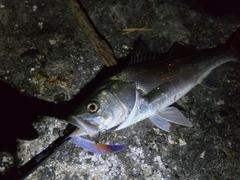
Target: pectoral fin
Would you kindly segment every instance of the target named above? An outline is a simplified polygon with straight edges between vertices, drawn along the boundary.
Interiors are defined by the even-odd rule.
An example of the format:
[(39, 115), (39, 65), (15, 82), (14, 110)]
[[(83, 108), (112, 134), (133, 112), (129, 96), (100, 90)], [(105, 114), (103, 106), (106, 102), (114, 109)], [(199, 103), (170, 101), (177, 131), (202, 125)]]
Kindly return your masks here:
[(186, 118), (177, 108), (173, 107), (167, 107), (160, 111), (158, 111), (153, 115), (149, 117), (149, 118), (153, 124), (154, 124), (161, 129), (165, 131), (169, 132), (170, 127), (170, 123), (169, 122), (173, 123), (178, 124), (189, 127), (192, 127), (192, 123), (187, 119)]
[(169, 82), (165, 82), (167, 83), (164, 83), (158, 86), (152, 90), (147, 94), (144, 96), (142, 97), (149, 103), (151, 103), (156, 100), (161, 98), (161, 97), (165, 96), (169, 89), (170, 82), (169, 84)]
[(93, 141), (88, 140), (80, 136), (73, 136), (70, 141), (75, 144), (91, 152), (103, 155), (109, 154), (120, 150), (126, 147), (126, 145), (110, 145), (98, 143), (96, 143)]

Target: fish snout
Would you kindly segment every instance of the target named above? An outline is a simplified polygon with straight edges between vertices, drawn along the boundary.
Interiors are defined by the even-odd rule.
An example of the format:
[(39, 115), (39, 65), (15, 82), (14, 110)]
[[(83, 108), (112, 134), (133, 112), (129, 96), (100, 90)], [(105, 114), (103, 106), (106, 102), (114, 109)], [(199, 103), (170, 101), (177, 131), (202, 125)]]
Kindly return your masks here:
[(80, 134), (89, 135), (92, 137), (99, 132), (98, 123), (97, 125), (94, 121), (90, 121), (76, 116), (70, 116), (67, 121), (69, 123), (77, 127), (78, 128), (80, 129), (78, 130)]

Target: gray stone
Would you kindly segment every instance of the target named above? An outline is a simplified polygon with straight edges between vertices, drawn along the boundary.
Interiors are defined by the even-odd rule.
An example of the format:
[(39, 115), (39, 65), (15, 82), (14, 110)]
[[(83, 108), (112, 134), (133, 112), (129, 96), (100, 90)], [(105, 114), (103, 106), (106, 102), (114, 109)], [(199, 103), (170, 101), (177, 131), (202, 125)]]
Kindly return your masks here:
[[(184, 109), (184, 113), (193, 123), (193, 128), (188, 128), (174, 125), (170, 133), (166, 133), (158, 129), (147, 120), (118, 132), (115, 137), (110, 136), (109, 141), (116, 143), (127, 143), (128, 147), (120, 152), (106, 156), (102, 156), (88, 152), (68, 142), (57, 153), (34, 172), (26, 179), (172, 179), (236, 179), (240, 177), (239, 161), (240, 95), (240, 63), (230, 63), (225, 66), (218, 68), (219, 76), (224, 87), (213, 92), (201, 86), (198, 86), (176, 103)], [(2, 45), (0, 49), (0, 78), (24, 93), (48, 101), (56, 102), (72, 99), (102, 68), (104, 64), (84, 36), (71, 15), (62, 1), (14, 1), (0, 0), (0, 41)], [(155, 0), (137, 1), (113, 1), (107, 0), (87, 1), (82, 2), (92, 21), (101, 34), (106, 37), (117, 58), (125, 56), (128, 51), (125, 47), (132, 47), (134, 41), (140, 36), (152, 50), (162, 53), (167, 51), (173, 42), (180, 41), (193, 45), (199, 49), (211, 48), (226, 41), (239, 24), (240, 18), (230, 15), (226, 15), (219, 18), (207, 13), (194, 1), (187, 2), (178, 0), (159, 1)], [(62, 130), (66, 127), (66, 123), (59, 119), (44, 116), (33, 124), (41, 136), (34, 141), (20, 141), (17, 155), (20, 161), (16, 166), (21, 166), (49, 145), (58, 135), (57, 130)], [(10, 155), (5, 152), (0, 155), (0, 169), (4, 174), (14, 163)], [(123, 35), (123, 29), (128, 28), (145, 27), (153, 30), (132, 32), (128, 35)]]

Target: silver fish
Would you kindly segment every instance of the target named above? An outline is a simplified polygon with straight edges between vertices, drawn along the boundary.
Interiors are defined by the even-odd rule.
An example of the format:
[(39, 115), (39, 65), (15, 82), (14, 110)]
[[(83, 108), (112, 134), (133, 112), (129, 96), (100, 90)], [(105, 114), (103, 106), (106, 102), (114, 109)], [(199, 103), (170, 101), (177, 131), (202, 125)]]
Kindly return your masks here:
[[(221, 45), (215, 48), (199, 51), (193, 55), (166, 61), (154, 61), (147, 63), (142, 63), (129, 66), (106, 79), (100, 85), (81, 105), (77, 107), (73, 114), (68, 118), (67, 122), (79, 128), (73, 133), (70, 141), (92, 152), (102, 154), (106, 154), (117, 151), (125, 147), (125, 145), (107, 145), (88, 140), (83, 137), (87, 135), (93, 137), (104, 130), (108, 130), (117, 131), (128, 127), (145, 119), (149, 119), (154, 124), (161, 129), (168, 132), (172, 123), (178, 124), (192, 128), (192, 124), (176, 107), (168, 107), (187, 93), (198, 84), (202, 84), (211, 89), (215, 89), (221, 86), (214, 69), (221, 65), (231, 61), (238, 61), (240, 58), (240, 29), (238, 29), (226, 45)], [(142, 58), (140, 54), (138, 58)]]

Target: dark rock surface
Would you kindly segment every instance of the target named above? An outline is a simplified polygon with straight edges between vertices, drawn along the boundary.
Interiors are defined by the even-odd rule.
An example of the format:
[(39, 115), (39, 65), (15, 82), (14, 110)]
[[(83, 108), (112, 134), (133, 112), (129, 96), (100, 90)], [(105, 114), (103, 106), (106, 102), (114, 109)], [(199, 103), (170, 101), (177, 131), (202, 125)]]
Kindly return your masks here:
[(92, 79), (95, 75), (103, 66), (101, 59), (96, 54), (79, 29), (75, 20), (69, 12), (65, 5), (62, 1), (40, 1), (32, 2), (24, 1), (24, 3), (19, 1), (2, 1), (1, 16), (1, 37), (2, 47), (0, 51), (1, 57), (1, 70), (0, 75), (1, 79), (17, 87), (20, 91), (32, 96), (49, 101), (58, 101), (71, 99), (88, 81)]
[[(185, 114), (193, 123), (193, 128), (187, 128), (180, 126), (173, 126), (171, 133), (165, 133), (146, 120), (119, 132), (109, 139), (113, 142), (127, 143), (129, 147), (118, 153), (106, 156), (102, 156), (91, 153), (73, 145), (69, 142), (62, 147), (53, 158), (49, 160), (26, 179), (191, 179), (239, 179), (240, 175), (240, 144), (240, 63), (230, 63), (217, 69), (223, 86), (220, 90), (212, 91), (199, 85), (177, 102)], [(33, 97), (52, 102), (58, 102), (71, 99), (103, 68), (104, 64), (91, 46), (78, 27), (76, 22), (62, 1), (14, 1), (0, 0), (0, 71), (0, 79), (8, 83), (23, 93)], [(173, 42), (178, 41), (193, 45), (199, 49), (211, 48), (226, 41), (239, 25), (240, 18), (230, 13), (217, 15), (207, 11), (206, 5), (202, 6), (194, 1), (173, 0), (159, 1), (155, 0), (135, 1), (108, 1), (84, 1), (82, 3), (94, 24), (101, 34), (106, 37), (117, 58), (125, 56), (134, 41), (140, 36), (152, 50), (162, 53), (167, 52)], [(64, 129), (66, 125), (61, 119), (44, 116), (33, 123), (39, 134), (39, 138), (31, 141), (18, 140), (18, 150), (16, 154), (5, 151), (0, 153), (0, 170), (3, 174), (15, 166), (19, 167), (48, 146), (52, 141), (58, 137), (58, 132)], [(124, 28), (137, 28), (146, 26), (150, 31), (137, 31), (126, 35), (122, 34)], [(10, 105), (10, 112), (14, 113)], [(58, 114), (52, 115), (59, 118)], [(0, 121), (4, 121), (1, 115)]]

